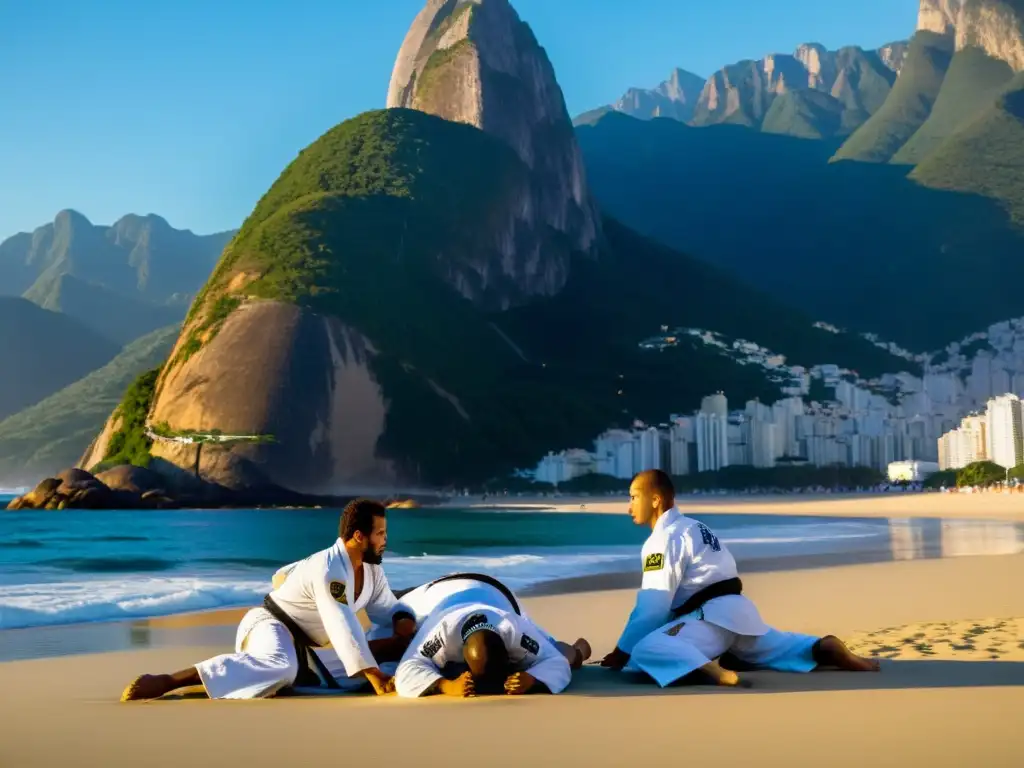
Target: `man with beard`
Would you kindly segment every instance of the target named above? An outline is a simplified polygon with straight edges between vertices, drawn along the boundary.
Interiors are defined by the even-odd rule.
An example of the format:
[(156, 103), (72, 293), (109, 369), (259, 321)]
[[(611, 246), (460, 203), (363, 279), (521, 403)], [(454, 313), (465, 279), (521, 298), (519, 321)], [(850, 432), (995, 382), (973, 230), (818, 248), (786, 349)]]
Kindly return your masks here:
[[(391, 692), (390, 677), (383, 672), (374, 651), (384, 660), (398, 660), (415, 632), (415, 621), (408, 611), (396, 610), (397, 603), (380, 563), (387, 543), (386, 508), (378, 502), (360, 498), (349, 503), (342, 512), (338, 538), (332, 546), (278, 571), (262, 607), (253, 608), (244, 616), (238, 628), (234, 653), (220, 655), (173, 674), (142, 675), (130, 684), (122, 695), (122, 701), (153, 699), (177, 689), (201, 684), (211, 699), (250, 699), (271, 697), (289, 686), (352, 689), (370, 684), (378, 695)], [(391, 624), (394, 636), (368, 642), (356, 613), (363, 608), (374, 625)]]
[(744, 594), (734, 558), (717, 536), (703, 523), (684, 516), (675, 505), (675, 491), (670, 477), (659, 469), (638, 473), (630, 487), (630, 514), (635, 524), (650, 527), (652, 532), (641, 552), (642, 582), (633, 611), (615, 649), (600, 662), (605, 668), (643, 671), (663, 687), (685, 679), (729, 686), (742, 684), (736, 673), (725, 665), (806, 673), (823, 666), (852, 671), (879, 671), (879, 662), (853, 654), (839, 638), (780, 631), (765, 624), (754, 604)]
[(400, 607), (414, 615), (420, 628), (399, 665), (394, 680), (399, 697), (414, 698), (437, 693), (458, 697), (473, 697), (482, 694), (560, 693), (570, 682), (573, 670), (579, 668), (592, 652), (589, 644), (582, 638), (570, 645), (550, 637), (526, 616), (513, 592), (493, 577), (480, 574), (458, 573), (438, 579), (402, 596)]

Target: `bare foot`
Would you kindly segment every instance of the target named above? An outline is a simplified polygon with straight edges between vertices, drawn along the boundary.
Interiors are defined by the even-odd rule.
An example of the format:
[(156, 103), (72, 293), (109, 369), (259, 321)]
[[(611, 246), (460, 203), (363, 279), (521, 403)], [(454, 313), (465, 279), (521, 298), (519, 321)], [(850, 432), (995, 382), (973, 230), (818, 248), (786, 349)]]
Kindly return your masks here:
[(574, 665), (576, 669), (580, 667), (592, 656), (592, 649), (588, 641), (584, 638), (580, 638), (571, 646), (579, 652), (577, 656), (578, 662)]
[(752, 685), (750, 681), (740, 678), (736, 672), (722, 668), (717, 662), (711, 661), (683, 678), (688, 682), (699, 685), (713, 685), (727, 687), (735, 687), (750, 688)]
[(822, 638), (818, 645), (815, 657), (818, 663), (819, 667), (826, 666), (836, 667), (843, 670), (865, 672), (880, 672), (880, 664), (878, 660), (862, 657), (852, 653), (844, 643), (837, 637), (830, 635)]
[(125, 688), (121, 696), (121, 702), (155, 699), (162, 696), (178, 687), (171, 675), (146, 675), (140, 676)]

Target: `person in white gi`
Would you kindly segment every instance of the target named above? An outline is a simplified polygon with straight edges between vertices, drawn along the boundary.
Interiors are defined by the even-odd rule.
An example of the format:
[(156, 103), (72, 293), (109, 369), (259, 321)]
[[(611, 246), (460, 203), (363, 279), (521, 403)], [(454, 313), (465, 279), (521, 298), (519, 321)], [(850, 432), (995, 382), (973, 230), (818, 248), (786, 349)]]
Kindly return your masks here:
[(658, 469), (637, 474), (630, 487), (630, 513), (635, 523), (653, 529), (641, 552), (643, 578), (634, 609), (615, 648), (600, 664), (611, 669), (644, 672), (664, 688), (694, 673), (692, 679), (724, 685), (742, 684), (734, 670), (726, 669), (716, 660), (727, 653), (747, 669), (768, 669), (804, 673), (825, 665), (853, 671), (878, 671), (879, 662), (854, 655), (836, 636), (821, 637), (780, 631), (766, 625), (754, 604), (743, 593), (733, 555), (705, 524), (682, 515), (675, 505), (675, 493), (670, 477)]
[(393, 692), (390, 678), (379, 665), (356, 614), (363, 608), (373, 624), (389, 626), (394, 636), (374, 641), (375, 651), (398, 661), (416, 630), (413, 616), (399, 609), (380, 562), (387, 542), (385, 506), (375, 501), (359, 499), (349, 503), (342, 512), (338, 538), (332, 546), (277, 571), (263, 607), (253, 608), (244, 615), (236, 634), (235, 652), (216, 656), (174, 674), (140, 676), (124, 690), (122, 701), (157, 698), (175, 689), (202, 684), (211, 699), (250, 699), (271, 697), (290, 685), (352, 689), (370, 684), (378, 695)]
[[(475, 574), (455, 574), (425, 585), (403, 596), (398, 607), (414, 614), (420, 629), (399, 664), (394, 680), (398, 695), (409, 699), (436, 693), (462, 697), (474, 697), (478, 692), (517, 695), (533, 692), (560, 693), (570, 683), (573, 668), (579, 668), (590, 655), (590, 646), (582, 638), (572, 645), (554, 640), (526, 616), (513, 592), (493, 578)], [(449, 665), (469, 668), (455, 679), (448, 679), (444, 673)]]

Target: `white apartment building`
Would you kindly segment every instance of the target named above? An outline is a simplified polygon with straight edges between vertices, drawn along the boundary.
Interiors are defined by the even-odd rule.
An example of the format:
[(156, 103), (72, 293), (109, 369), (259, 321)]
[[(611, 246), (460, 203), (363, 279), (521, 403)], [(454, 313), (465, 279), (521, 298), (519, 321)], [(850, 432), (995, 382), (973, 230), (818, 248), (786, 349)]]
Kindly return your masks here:
[(1022, 415), (1020, 398), (1013, 394), (1006, 394), (990, 399), (987, 405), (986, 420), (988, 428), (986, 449), (991, 461), (1006, 468), (1012, 468), (1022, 463), (1024, 445), (1022, 445)]

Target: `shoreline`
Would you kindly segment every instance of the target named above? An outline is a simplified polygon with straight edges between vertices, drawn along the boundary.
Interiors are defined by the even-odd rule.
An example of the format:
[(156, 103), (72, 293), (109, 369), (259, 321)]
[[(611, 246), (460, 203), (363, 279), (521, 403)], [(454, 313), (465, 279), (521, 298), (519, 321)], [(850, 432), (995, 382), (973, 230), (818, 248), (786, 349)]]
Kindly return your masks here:
[[(685, 514), (725, 514), (857, 518), (910, 518), (967, 519), (1024, 522), (1024, 493), (996, 493), (960, 494), (930, 492), (916, 493), (749, 495), (683, 495), (676, 498), (676, 506)], [(440, 505), (420, 507), (421, 510), (452, 508), (472, 510), (609, 514), (627, 514), (628, 498), (624, 496), (506, 497), (502, 500), (456, 499)]]

